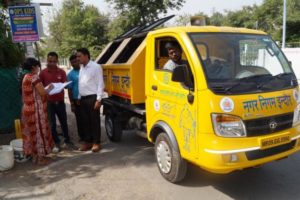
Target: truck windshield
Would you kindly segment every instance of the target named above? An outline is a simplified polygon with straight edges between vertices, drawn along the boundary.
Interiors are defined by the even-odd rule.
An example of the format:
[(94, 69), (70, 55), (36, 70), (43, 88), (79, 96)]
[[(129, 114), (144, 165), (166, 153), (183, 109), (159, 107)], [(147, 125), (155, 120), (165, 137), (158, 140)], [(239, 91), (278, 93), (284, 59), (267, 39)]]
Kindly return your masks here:
[(239, 94), (263, 92), (279, 90), (296, 87), (298, 84), (295, 76), (289, 64), (281, 51), (271, 38), (265, 35), (242, 34), (230, 33), (189, 33), (190, 37), (198, 54), (204, 70), (209, 88), (215, 93), (222, 94)]

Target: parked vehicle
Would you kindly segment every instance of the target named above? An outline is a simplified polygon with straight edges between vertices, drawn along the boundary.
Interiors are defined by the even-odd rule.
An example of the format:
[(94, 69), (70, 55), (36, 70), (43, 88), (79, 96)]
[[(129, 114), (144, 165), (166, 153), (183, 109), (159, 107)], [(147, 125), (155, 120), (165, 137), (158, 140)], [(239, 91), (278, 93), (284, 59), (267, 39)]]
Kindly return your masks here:
[[(123, 129), (133, 129), (145, 135), (149, 141), (155, 144), (155, 152), (158, 167), (162, 176), (171, 182), (177, 182), (185, 178), (187, 162), (192, 163), (210, 172), (223, 174), (242, 169), (256, 166), (286, 157), (298, 151), (300, 147), (300, 132), (299, 120), (300, 102), (298, 84), (294, 73), (284, 55), (272, 39), (265, 32), (241, 28), (205, 26), (175, 27), (152, 30), (171, 17), (156, 21), (150, 25), (137, 27), (120, 36), (110, 43), (99, 56), (97, 60), (103, 67), (104, 79), (109, 98), (103, 100), (106, 130), (110, 141), (120, 141)], [(182, 57), (187, 64), (178, 66), (172, 71), (163, 69), (164, 64), (169, 60), (165, 44), (170, 41), (177, 41), (182, 49)]]

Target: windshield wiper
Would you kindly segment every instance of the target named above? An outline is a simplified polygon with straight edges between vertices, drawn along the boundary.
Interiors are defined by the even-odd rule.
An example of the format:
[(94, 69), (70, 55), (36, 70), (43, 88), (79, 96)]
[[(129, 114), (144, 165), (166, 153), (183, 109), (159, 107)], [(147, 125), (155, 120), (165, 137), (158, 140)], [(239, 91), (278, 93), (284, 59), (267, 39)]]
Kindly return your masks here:
[[(257, 86), (258, 89), (260, 89), (265, 85), (269, 83), (269, 81), (273, 79), (274, 80), (276, 79), (285, 80), (284, 77), (288, 75), (290, 75), (288, 76), (292, 75), (292, 73), (281, 73), (274, 76), (271, 76), (270, 79), (268, 79), (264, 81), (258, 85)], [(293, 85), (293, 82), (290, 83)]]
[[(249, 84), (245, 84), (242, 82), (232, 82), (232, 84), (228, 86), (220, 85), (216, 85), (212, 87), (215, 91), (221, 92), (222, 90), (222, 93), (231, 94), (233, 89), (237, 88), (239, 86), (245, 86), (249, 87)], [(255, 86), (252, 87), (253, 86), (251, 86), (254, 90), (254, 87), (256, 90), (256, 83)]]
[(247, 80), (260, 79), (264, 77), (272, 77), (272, 75), (270, 74), (258, 74), (260, 75), (255, 75), (242, 78), (238, 79), (239, 80)]
[(292, 73), (282, 73), (278, 74), (272, 77), (275, 77), (279, 79), (284, 79), (282, 78), (288, 75), (290, 75), (288, 76), (292, 75)]
[[(265, 77), (272, 77), (272, 75), (270, 74), (258, 74), (260, 75), (255, 75), (238, 79), (240, 81), (228, 87), (225, 87), (224, 90), (227, 94), (228, 93), (232, 91), (232, 89), (233, 89), (237, 87), (238, 86), (240, 86), (243, 81), (247, 82), (250, 80), (253, 85), (253, 89), (255, 88), (260, 89), (260, 87), (255, 85), (258, 84), (253, 80), (257, 79), (261, 79)], [(271, 79), (266, 80), (268, 81)], [(250, 83), (246, 83), (248, 84)]]
[(232, 85), (228, 87), (227, 87), (224, 89), (225, 93), (228, 93), (234, 88), (241, 85), (241, 82), (239, 82), (237, 83)]
[[(263, 74), (246, 77), (240, 79), (236, 79), (235, 81), (225, 83), (225, 84), (216, 83), (211, 86), (211, 90), (212, 89), (216, 92), (221, 93), (230, 94), (238, 92), (246, 93), (252, 91), (261, 91), (261, 87), (262, 88), (271, 81), (276, 80), (287, 80), (286, 76), (291, 75), (293, 74), (291, 73), (282, 73), (275, 76), (273, 76), (270, 74)], [(292, 81), (297, 79), (292, 78), (291, 82), (291, 86), (297, 85), (297, 82), (295, 85)], [(282, 81), (278, 82), (282, 84)]]

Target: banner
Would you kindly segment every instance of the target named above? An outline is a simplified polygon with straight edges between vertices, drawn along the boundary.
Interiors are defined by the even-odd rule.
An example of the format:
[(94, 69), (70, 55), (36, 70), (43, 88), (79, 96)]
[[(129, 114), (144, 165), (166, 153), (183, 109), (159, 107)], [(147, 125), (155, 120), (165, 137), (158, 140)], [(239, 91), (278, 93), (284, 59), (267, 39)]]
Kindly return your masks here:
[(34, 42), (39, 40), (38, 24), (37, 19), (36, 10), (35, 6), (16, 6), (12, 7), (9, 7), (9, 13), (11, 25), (12, 36), (13, 42), (17, 43), (18, 42)]

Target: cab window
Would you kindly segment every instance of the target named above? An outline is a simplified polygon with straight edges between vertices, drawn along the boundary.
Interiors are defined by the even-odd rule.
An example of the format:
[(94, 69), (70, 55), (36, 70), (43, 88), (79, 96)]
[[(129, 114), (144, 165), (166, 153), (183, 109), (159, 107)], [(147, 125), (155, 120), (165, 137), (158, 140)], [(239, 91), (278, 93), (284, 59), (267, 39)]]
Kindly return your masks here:
[[(187, 81), (186, 83), (182, 83), (184, 87), (193, 88), (194, 86), (194, 80), (192, 72), (190, 68), (190, 65), (187, 60), (186, 55), (178, 41), (175, 38), (171, 37), (164, 37), (160, 38), (155, 39), (155, 69), (159, 71), (164, 71), (172, 73), (174, 69), (178, 66), (186, 66), (191, 81)], [(191, 85), (187, 86), (187, 82), (189, 82), (193, 84)]]
[[(158, 70), (166, 70), (164, 67), (171, 58), (170, 58), (167, 47), (168, 47), (168, 44), (178, 44), (181, 50), (181, 54), (180, 55), (182, 62), (179, 63), (188, 63), (184, 51), (182, 50), (180, 45), (176, 39), (172, 37), (164, 37), (162, 38), (157, 38), (155, 41), (155, 69)], [(171, 72), (171, 70), (167, 70), (169, 71)]]

